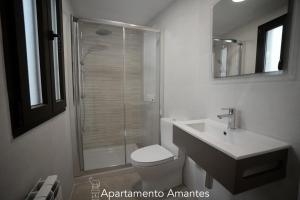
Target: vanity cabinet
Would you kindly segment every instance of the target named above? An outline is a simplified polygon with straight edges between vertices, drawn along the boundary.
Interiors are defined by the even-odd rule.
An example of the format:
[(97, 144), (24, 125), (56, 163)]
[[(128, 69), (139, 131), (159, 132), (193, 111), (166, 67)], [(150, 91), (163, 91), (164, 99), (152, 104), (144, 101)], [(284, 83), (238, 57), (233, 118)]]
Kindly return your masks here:
[(220, 183), (233, 194), (237, 194), (266, 184), (278, 180), (283, 179), (286, 175), (286, 166), (287, 162), (288, 148), (273, 151), (240, 159), (236, 159), (219, 150), (177, 127), (173, 125), (173, 142), (210, 175)]

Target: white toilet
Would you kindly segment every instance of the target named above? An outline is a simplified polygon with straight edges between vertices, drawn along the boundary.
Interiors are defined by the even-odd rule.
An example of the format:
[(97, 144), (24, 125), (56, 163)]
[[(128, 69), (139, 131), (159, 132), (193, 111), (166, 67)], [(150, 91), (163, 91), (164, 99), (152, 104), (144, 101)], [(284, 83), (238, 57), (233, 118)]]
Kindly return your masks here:
[(141, 177), (142, 181), (142, 191), (152, 191), (156, 190), (160, 191), (164, 191), (174, 187), (182, 184), (182, 171), (185, 159), (185, 155), (179, 150), (177, 146), (173, 144), (173, 128), (172, 119), (168, 118), (161, 118), (161, 145), (153, 145), (144, 147), (137, 150), (131, 153), (131, 161), (133, 166), (137, 171)]

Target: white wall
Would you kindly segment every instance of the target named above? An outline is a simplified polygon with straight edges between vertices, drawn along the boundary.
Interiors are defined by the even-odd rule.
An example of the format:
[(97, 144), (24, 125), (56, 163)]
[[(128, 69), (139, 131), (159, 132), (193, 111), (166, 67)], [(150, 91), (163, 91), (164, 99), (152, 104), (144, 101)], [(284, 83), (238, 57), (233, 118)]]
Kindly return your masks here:
[[(24, 199), (24, 197), (34, 185), (39, 178), (43, 178), (52, 174), (58, 174), (62, 182), (63, 194), (64, 198), (68, 199), (72, 189), (73, 179), (73, 174), (70, 129), (70, 120), (68, 106), (65, 112), (29, 131), (25, 134), (15, 139), (12, 139), (8, 99), (6, 85), (4, 64), (2, 42), (2, 32), (0, 27), (0, 114), (0, 187), (0, 199), (7, 200)], [(64, 13), (70, 13), (70, 7), (67, 2), (64, 1)], [(66, 62), (66, 72), (70, 66), (70, 61), (67, 57)], [(69, 47), (65, 45), (65, 50), (69, 52)], [(66, 86), (68, 92), (68, 83)], [(66, 52), (66, 56), (70, 53)]]
[[(297, 199), (298, 188), (300, 145), (300, 108), (299, 104), (300, 96), (300, 72), (294, 80), (286, 80), (287, 77), (273, 78), (262, 77), (242, 79), (234, 79), (227, 81), (215, 81), (210, 78), (212, 12), (211, 8), (212, 1), (206, 0), (178, 0), (153, 21), (154, 26), (163, 29), (163, 56), (162, 60), (164, 67), (164, 108), (166, 117), (174, 117), (180, 119), (194, 119), (208, 117), (217, 120), (216, 115), (220, 113), (220, 107), (236, 107), (239, 111), (240, 119), (240, 127), (288, 142), (293, 146), (289, 156), (288, 174), (287, 178), (241, 194), (234, 197), (219, 184), (215, 181), (211, 191), (212, 199), (218, 200), (235, 199), (245, 200), (288, 199), (292, 200)], [(187, 159), (184, 172), (184, 182), (191, 189), (203, 189), (205, 172), (190, 159)], [(289, 68), (299, 68), (299, 59), (298, 47), (292, 45), (292, 52)], [(299, 38), (294, 37), (292, 44), (299, 44)], [(299, 2), (297, 2), (297, 19), (299, 19)], [(294, 36), (298, 35), (299, 28), (299, 24), (296, 31), (294, 29)]]
[[(201, 13), (199, 9), (201, 1), (197, 1), (193, 2), (189, 1), (177, 1), (158, 18), (153, 22), (154, 26), (160, 28), (162, 31), (162, 36), (163, 54), (161, 58), (163, 69), (164, 79), (162, 83), (164, 86), (164, 115), (182, 119), (187, 118), (195, 118), (204, 116), (205, 110), (199, 108), (198, 104), (203, 104), (204, 100), (200, 92), (201, 79), (202, 75), (199, 65), (201, 61), (207, 62), (208, 51), (207, 49), (210, 43), (208, 39), (209, 30), (203, 28), (199, 22), (200, 19), (204, 19), (210, 12), (206, 9), (201, 9)], [(201, 63), (204, 65), (208, 65), (208, 63)], [(193, 4), (200, 4), (196, 6)]]

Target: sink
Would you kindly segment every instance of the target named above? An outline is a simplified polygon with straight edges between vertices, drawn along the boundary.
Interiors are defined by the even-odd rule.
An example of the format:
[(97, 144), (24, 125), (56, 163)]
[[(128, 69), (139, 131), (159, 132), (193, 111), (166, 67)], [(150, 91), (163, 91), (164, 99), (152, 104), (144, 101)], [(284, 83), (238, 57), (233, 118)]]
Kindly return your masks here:
[[(203, 137), (212, 137), (212, 139), (220, 139), (224, 141), (229, 139), (227, 138), (229, 138), (227, 134), (229, 133), (224, 124), (218, 123), (208, 119), (204, 119), (206, 120), (197, 120), (193, 121), (181, 122), (174, 123), (175, 127), (176, 125), (179, 127), (183, 129), (187, 129), (187, 132), (191, 131), (190, 134), (194, 134), (199, 137), (200, 140), (202, 136)], [(197, 131), (198, 133), (198, 134), (196, 133)]]
[(284, 142), (265, 136), (247, 130), (239, 129), (229, 130), (225, 124), (221, 123), (208, 119), (204, 119), (200, 120), (184, 121), (179, 121), (172, 123), (177, 127), (185, 131), (200, 140), (214, 147), (230, 156), (235, 159), (241, 159), (274, 151), (289, 148), (290, 145)]
[(237, 194), (256, 187), (281, 179), (285, 177), (288, 151), (290, 145), (282, 141), (246, 130), (242, 129), (227, 129), (227, 125), (210, 119), (199, 119), (201, 120), (181, 121), (173, 121), (173, 142), (180, 148), (200, 166), (205, 169), (207, 173), (218, 181), (233, 194)]

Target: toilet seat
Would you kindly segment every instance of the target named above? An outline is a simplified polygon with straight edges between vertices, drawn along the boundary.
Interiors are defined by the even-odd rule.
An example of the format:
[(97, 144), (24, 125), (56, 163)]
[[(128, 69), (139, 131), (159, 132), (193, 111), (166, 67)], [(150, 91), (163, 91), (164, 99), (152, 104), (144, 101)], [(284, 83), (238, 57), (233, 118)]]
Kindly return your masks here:
[(141, 148), (133, 152), (131, 155), (132, 164), (138, 166), (144, 167), (148, 167), (158, 165), (174, 160), (174, 155), (169, 151), (163, 147), (159, 145), (153, 145), (142, 148)]

